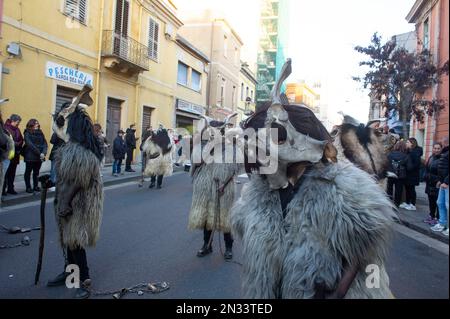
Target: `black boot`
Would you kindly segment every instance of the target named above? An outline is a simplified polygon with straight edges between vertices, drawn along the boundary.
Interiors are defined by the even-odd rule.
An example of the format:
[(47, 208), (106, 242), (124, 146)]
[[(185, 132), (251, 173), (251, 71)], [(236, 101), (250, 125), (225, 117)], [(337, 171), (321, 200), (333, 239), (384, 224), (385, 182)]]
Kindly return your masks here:
[(212, 248), (210, 245), (208, 248), (208, 244), (204, 244), (202, 248), (197, 252), (197, 257), (203, 257), (211, 253), (212, 253)]
[(149, 186), (150, 189), (154, 187), (155, 185), (154, 181), (153, 183), (152, 181), (151, 184)]
[(89, 279), (85, 279), (82, 284), (81, 282), (80, 288), (77, 288), (76, 291), (74, 298), (77, 299), (86, 299), (90, 297), (90, 293), (91, 280)]
[(228, 248), (226, 248), (224, 255), (224, 259), (227, 260), (228, 260), (232, 259), (233, 255), (232, 252), (232, 248), (230, 247)]
[(48, 281), (47, 284), (48, 287), (61, 286), (65, 284), (66, 278), (70, 274), (64, 271), (55, 277), (55, 278)]

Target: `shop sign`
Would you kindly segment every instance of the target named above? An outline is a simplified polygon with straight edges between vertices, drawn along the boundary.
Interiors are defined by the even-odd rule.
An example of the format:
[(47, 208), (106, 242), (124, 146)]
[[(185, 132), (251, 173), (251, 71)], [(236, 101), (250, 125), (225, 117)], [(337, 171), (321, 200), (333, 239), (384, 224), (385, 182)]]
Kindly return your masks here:
[(191, 103), (187, 101), (181, 99), (177, 99), (177, 109), (183, 111), (200, 115), (204, 115), (205, 113), (204, 107), (201, 106), (196, 104)]
[(73, 68), (48, 61), (46, 65), (46, 68), (45, 72), (47, 77), (72, 84), (83, 86), (83, 85), (88, 84), (93, 85), (93, 78), (92, 74), (87, 73)]

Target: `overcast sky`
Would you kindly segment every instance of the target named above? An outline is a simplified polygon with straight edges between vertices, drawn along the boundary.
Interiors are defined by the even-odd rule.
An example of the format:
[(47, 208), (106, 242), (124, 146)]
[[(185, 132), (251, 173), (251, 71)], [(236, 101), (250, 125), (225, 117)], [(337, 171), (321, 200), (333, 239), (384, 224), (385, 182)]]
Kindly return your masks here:
[[(340, 111), (353, 116), (362, 122), (367, 122), (369, 107), (369, 99), (366, 91), (361, 90), (361, 85), (350, 78), (361, 74), (362, 70), (358, 63), (365, 57), (352, 49), (357, 45), (369, 45), (372, 34), (377, 31), (385, 40), (394, 35), (414, 30), (414, 25), (407, 23), (405, 19), (415, 0), (290, 0), (290, 40), (287, 46), (286, 57), (292, 58), (293, 73), (288, 79), (288, 83), (303, 79), (320, 80), (323, 84), (327, 94), (322, 94), (323, 102), (328, 103), (328, 113), (331, 120), (337, 124), (341, 120), (337, 113)], [(256, 61), (256, 56), (259, 34), (260, 0), (175, 0), (181, 14), (184, 11), (196, 11), (208, 7), (213, 9), (228, 20), (244, 41), (241, 59), (249, 62)]]

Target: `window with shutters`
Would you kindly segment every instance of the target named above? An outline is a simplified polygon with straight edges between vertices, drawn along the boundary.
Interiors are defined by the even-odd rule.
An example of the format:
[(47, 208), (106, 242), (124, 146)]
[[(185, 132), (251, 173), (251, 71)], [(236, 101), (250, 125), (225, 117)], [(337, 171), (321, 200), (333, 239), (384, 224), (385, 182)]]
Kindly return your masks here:
[(148, 57), (156, 61), (158, 60), (159, 40), (159, 23), (157, 23), (154, 19), (150, 18), (149, 21), (149, 29), (148, 50)]
[(129, 12), (129, 6), (130, 8), (129, 1), (127, 0), (117, 0), (116, 3), (116, 9), (115, 26), (114, 30), (116, 34), (126, 38), (128, 35)]
[(69, 16), (75, 19), (84, 24), (86, 24), (87, 18), (87, 1), (89, 0), (64, 0), (64, 13)]

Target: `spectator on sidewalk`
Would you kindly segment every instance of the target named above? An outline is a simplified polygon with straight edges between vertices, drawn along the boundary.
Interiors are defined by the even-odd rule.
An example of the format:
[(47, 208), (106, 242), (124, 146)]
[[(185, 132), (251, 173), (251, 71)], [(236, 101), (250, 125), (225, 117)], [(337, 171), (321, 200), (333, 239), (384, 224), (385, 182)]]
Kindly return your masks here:
[(449, 144), (448, 137), (445, 137), (442, 141), (443, 148), (441, 154), (438, 165), (438, 170), (439, 180), (436, 186), (439, 187), (438, 197), (437, 202), (439, 213), (439, 223), (431, 228), (434, 231), (438, 232), (442, 232), (443, 235), (447, 236), (449, 235), (448, 226), (449, 195), (448, 185), (449, 183), (449, 168), (448, 170), (449, 162), (448, 164), (449, 158), (448, 154), (449, 152)]
[(438, 165), (441, 151), (442, 147), (440, 143), (434, 143), (433, 147), (432, 154), (428, 159), (425, 165), (425, 173), (424, 180), (426, 183), (425, 193), (428, 195), (429, 207), (430, 212), (428, 217), (424, 221), (424, 222), (434, 226), (438, 223), (439, 215), (437, 208), (438, 187), (436, 187), (439, 180), (438, 171)]
[(406, 203), (402, 203), (399, 207), (409, 210), (416, 210), (416, 192), (415, 187), (419, 185), (420, 181), (420, 175), (421, 157), (423, 154), (423, 148), (419, 147), (416, 138), (409, 138), (406, 143), (407, 151), (408, 149), (407, 159), (405, 184), (406, 198)]
[(15, 151), (14, 157), (11, 160), (6, 172), (5, 180), (3, 186), (3, 195), (8, 194), (16, 195), (17, 193), (14, 186), (14, 182), (16, 174), (16, 169), (20, 162), (20, 156), (22, 149), (24, 140), (21, 132), (19, 128), (19, 125), (21, 121), (21, 117), (16, 114), (12, 114), (5, 124), (4, 127), (11, 135), (14, 141)]
[(50, 180), (55, 184), (56, 184), (56, 167), (55, 169), (56, 158), (55, 158), (57, 150), (61, 148), (61, 147), (65, 145), (65, 141), (59, 137), (56, 133), (53, 133), (51, 137), (50, 142), (53, 146), (49, 156), (49, 160), (51, 161)]
[[(27, 124), (25, 129), (24, 134), (25, 145), (23, 151), (23, 155), (26, 166), (24, 177), (26, 188), (26, 193), (33, 193), (33, 191), (40, 191), (38, 184), (38, 178), (40, 169), (42, 164), (45, 160), (45, 158), (48, 149), (48, 145), (44, 135), (40, 128), (39, 122), (35, 119), (30, 119)], [(33, 171), (33, 188), (31, 188), (31, 184), (30, 177)]]
[(126, 151), (127, 153), (127, 148), (125, 142), (123, 138), (124, 132), (123, 130), (119, 130), (117, 136), (114, 140), (113, 145), (113, 149), (112, 153), (114, 158), (112, 175), (116, 177), (121, 173), (121, 169), (122, 161), (125, 157)]
[(406, 170), (407, 154), (406, 143), (403, 141), (398, 141), (394, 146), (392, 151), (388, 154), (389, 166), (388, 171), (394, 173), (396, 177), (388, 177), (387, 184), (387, 193), (391, 200), (395, 203), (396, 207), (400, 206), (401, 199), (403, 191), (406, 175)]
[[(109, 146), (108, 142), (100, 124), (96, 123), (95, 125), (94, 123), (94, 131), (99, 141), (101, 153), (102, 155), (101, 165), (100, 167), (102, 173), (103, 167), (104, 169), (106, 155), (106, 151)], [(103, 174), (100, 175), (103, 176)]]
[(136, 150), (136, 141), (140, 138), (136, 138), (135, 135), (136, 130), (135, 128), (135, 124), (131, 124), (129, 129), (126, 130), (125, 140), (126, 146), (126, 155), (127, 153), (125, 171), (128, 172), (136, 172), (132, 169), (131, 164), (133, 160), (133, 153), (135, 148)]

